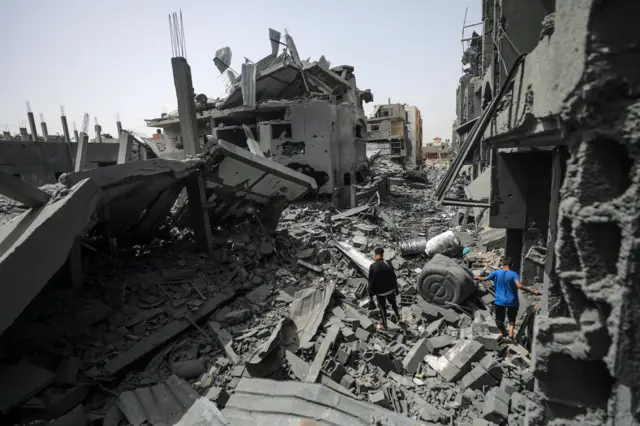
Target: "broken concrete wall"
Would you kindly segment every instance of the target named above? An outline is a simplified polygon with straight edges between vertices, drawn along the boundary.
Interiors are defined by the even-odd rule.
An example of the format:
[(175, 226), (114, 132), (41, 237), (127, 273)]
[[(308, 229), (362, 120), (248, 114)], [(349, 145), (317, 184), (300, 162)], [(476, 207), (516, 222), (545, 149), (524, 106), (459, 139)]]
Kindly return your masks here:
[[(0, 170), (21, 178), (25, 181), (38, 186), (55, 183), (61, 174), (74, 171), (74, 165), (78, 143), (52, 142), (42, 142), (0, 141)], [(117, 163), (119, 144), (115, 143), (89, 143), (87, 155), (89, 169), (116, 164)]]
[(0, 311), (0, 334), (4, 331), (49, 281), (65, 262), (76, 238), (84, 231), (91, 221), (97, 205), (102, 194), (99, 187), (89, 179), (85, 179), (69, 189), (68, 193), (62, 193), (53, 197), (51, 201), (40, 208), (29, 210), (0, 227), (0, 288), (3, 302)]
[[(533, 107), (537, 110), (563, 106), (563, 126), (571, 144), (567, 172), (561, 193), (556, 246), (556, 267), (562, 290), (570, 311), (570, 317), (539, 318), (536, 326), (535, 371), (544, 406), (531, 408), (530, 418), (538, 424), (636, 424), (640, 391), (640, 366), (636, 354), (640, 353), (639, 319), (640, 255), (638, 227), (640, 212), (637, 204), (639, 175), (637, 144), (640, 136), (637, 125), (640, 107), (636, 93), (640, 87), (637, 71), (640, 61), (637, 39), (637, 21), (640, 17), (640, 4), (635, 2), (575, 0), (557, 3), (555, 30), (550, 42), (543, 39), (541, 51), (555, 47), (551, 63), (534, 53), (541, 63), (526, 68), (536, 68), (539, 73), (529, 74), (534, 84)], [(540, 67), (549, 65), (548, 74)]]

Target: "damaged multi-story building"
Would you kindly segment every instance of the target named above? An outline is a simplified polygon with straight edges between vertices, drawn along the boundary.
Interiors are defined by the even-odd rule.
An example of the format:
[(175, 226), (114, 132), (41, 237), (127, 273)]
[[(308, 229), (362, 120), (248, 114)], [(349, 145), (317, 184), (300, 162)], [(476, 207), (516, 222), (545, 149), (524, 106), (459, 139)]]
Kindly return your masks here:
[[(316, 179), (320, 193), (329, 194), (340, 192), (348, 195), (349, 191), (342, 190), (358, 183), (365, 183), (369, 176), (366, 154), (367, 126), (362, 103), (374, 101), (370, 90), (358, 90), (353, 67), (348, 65), (333, 67), (323, 56), (317, 61), (302, 60), (291, 36), (286, 33), (282, 44), (279, 31), (269, 30), (272, 52), (257, 62), (245, 61), (239, 76), (230, 67), (232, 51), (227, 47), (218, 50), (214, 62), (221, 73), (225, 73), (229, 83), (226, 98), (213, 100), (204, 95), (196, 95), (197, 125), (202, 145), (222, 140), (259, 153), (293, 169), (304, 173)], [(180, 131), (181, 123), (176, 112), (146, 121), (148, 126), (163, 129), (163, 148), (169, 156), (181, 151)], [(247, 139), (257, 142), (254, 148), (248, 145)]]
[[(539, 402), (528, 407), (529, 424), (602, 424), (619, 425), (638, 424), (638, 399), (640, 392), (636, 354), (640, 352), (637, 315), (640, 247), (638, 236), (638, 181), (638, 115), (640, 110), (638, 68), (640, 53), (636, 20), (640, 17), (640, 3), (623, 1), (564, 0), (483, 0), (482, 34), (475, 34), (462, 59), (468, 65), (457, 92), (457, 120), (454, 138), (458, 138), (458, 155), (435, 195), (445, 204), (487, 209), (490, 228), (506, 229), (505, 253), (512, 258), (523, 283), (543, 282), (544, 296), (541, 314), (536, 317), (533, 347), (533, 359)], [(446, 198), (452, 181), (465, 165), (471, 165), (475, 183), (468, 188), (466, 199)]]
[(367, 150), (370, 154), (380, 151), (381, 155), (386, 156), (396, 161), (403, 162), (413, 167), (420, 163), (420, 149), (422, 142), (422, 120), (420, 110), (416, 107), (397, 103), (389, 104), (375, 105), (372, 113), (367, 122), (368, 139)]

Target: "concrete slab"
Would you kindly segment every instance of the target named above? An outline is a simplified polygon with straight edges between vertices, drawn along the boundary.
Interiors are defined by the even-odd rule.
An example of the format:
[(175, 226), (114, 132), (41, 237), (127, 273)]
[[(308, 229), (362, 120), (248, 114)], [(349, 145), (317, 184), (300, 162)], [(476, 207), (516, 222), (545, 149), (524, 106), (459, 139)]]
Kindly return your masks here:
[[(204, 167), (208, 199), (207, 204), (212, 220), (217, 224), (246, 215), (252, 215), (260, 210), (267, 211), (277, 208), (283, 209), (292, 201), (298, 198), (310, 190), (317, 190), (317, 185), (314, 179), (304, 174), (277, 163), (270, 159), (254, 154), (247, 150), (221, 140), (206, 154)], [(276, 212), (278, 217), (281, 212)]]
[(55, 374), (42, 368), (25, 361), (22, 361), (17, 364), (6, 367), (0, 370), (0, 414), (5, 414), (13, 408), (26, 401), (37, 394), (54, 381)]
[[(95, 183), (87, 179), (78, 183), (71, 188), (68, 194), (52, 201), (38, 209), (31, 209), (0, 227), (0, 288), (3, 303), (0, 312), (0, 334), (6, 329), (41, 290), (66, 261), (75, 240), (87, 227), (103, 193)], [(37, 268), (31, 267), (37, 261)]]
[(50, 198), (49, 194), (26, 182), (7, 173), (0, 170), (0, 194), (1, 194), (30, 207), (39, 207), (47, 203)]
[[(155, 228), (149, 225), (146, 220), (146, 214), (154, 215), (152, 223), (157, 223), (158, 216), (166, 216), (171, 206), (178, 196), (178, 191), (175, 185), (194, 173), (202, 163), (198, 160), (188, 160), (180, 161), (160, 159), (153, 159), (122, 164), (74, 173), (67, 173), (62, 175), (58, 181), (69, 187), (84, 179), (91, 178), (105, 193), (103, 203), (108, 206), (108, 216), (111, 228), (117, 233), (123, 231), (128, 227), (144, 223), (146, 225), (133, 228), (139, 231), (152, 232)], [(106, 220), (107, 216), (104, 211), (100, 211), (100, 220)], [(164, 215), (155, 207), (159, 205), (164, 207)], [(171, 199), (167, 200), (167, 194)]]

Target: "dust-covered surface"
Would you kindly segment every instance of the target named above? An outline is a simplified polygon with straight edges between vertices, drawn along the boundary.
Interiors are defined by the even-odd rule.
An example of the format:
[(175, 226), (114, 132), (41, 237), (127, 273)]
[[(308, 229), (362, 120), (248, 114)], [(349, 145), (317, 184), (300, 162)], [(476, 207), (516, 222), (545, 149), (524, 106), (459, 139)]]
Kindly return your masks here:
[[(415, 280), (427, 260), (426, 255), (403, 256), (397, 242), (421, 236), (429, 238), (454, 227), (455, 211), (438, 206), (428, 197), (447, 166), (431, 166), (419, 177), (381, 159), (374, 167), (394, 178), (391, 195), (385, 200), (372, 200), (370, 206), (359, 213), (331, 220), (339, 212), (323, 201), (301, 201), (286, 208), (276, 231), (268, 232), (256, 220), (215, 232), (215, 256), (211, 258), (193, 252), (190, 230), (172, 229), (172, 238), (121, 251), (86, 239), (84, 251), (85, 284), (81, 292), (75, 295), (63, 273), (39, 295), (1, 339), (1, 357), (8, 365), (22, 358), (57, 375), (45, 389), (29, 392), (7, 411), (11, 422), (47, 418), (80, 404), (86, 417), (99, 421), (127, 409), (127, 390), (143, 396), (145, 387), (166, 383), (172, 374), (188, 381), (192, 389), (214, 402), (222, 409), (242, 377), (321, 382), (335, 390), (425, 423), (471, 424), (474, 418), (521, 415), (524, 397), (533, 385), (528, 350), (498, 339), (490, 310), (492, 305), (491, 286), (482, 286), (465, 307), (439, 307), (428, 303), (415, 293)], [(334, 245), (334, 241), (345, 241), (373, 260), (373, 248), (382, 245), (399, 278), (401, 318), (392, 317), (388, 331), (377, 331), (378, 311), (367, 309), (366, 278)], [(475, 247), (462, 262), (480, 274), (498, 267), (502, 252), (485, 252)], [(488, 390), (498, 388), (496, 398), (512, 400), (512, 411), (484, 413)], [(470, 227), (465, 240), (474, 244), (474, 227)], [(438, 371), (448, 362), (453, 363), (447, 371)], [(459, 369), (452, 377), (449, 370)]]

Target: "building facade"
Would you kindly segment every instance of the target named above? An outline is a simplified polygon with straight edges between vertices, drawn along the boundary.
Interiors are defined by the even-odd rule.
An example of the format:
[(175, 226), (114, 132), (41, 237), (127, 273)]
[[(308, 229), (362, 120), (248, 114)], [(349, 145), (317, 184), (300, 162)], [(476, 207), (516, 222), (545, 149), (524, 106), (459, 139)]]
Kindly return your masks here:
[[(588, 424), (639, 425), (640, 378), (636, 356), (640, 351), (638, 306), (640, 302), (640, 246), (638, 238), (640, 179), (637, 150), (638, 140), (639, 83), (636, 64), (640, 63), (637, 30), (640, 8), (638, 2), (581, 0), (483, 0), (483, 31), (464, 59), (470, 64), (458, 90), (458, 154), (436, 194), (444, 204), (488, 208), (491, 228), (506, 229), (505, 253), (512, 258), (524, 284), (539, 283), (544, 293), (541, 314), (536, 316), (531, 357), (537, 400), (527, 406), (528, 424), (584, 425)], [(448, 188), (465, 163), (473, 165), (475, 172), (490, 170), (488, 199), (447, 199)]]

